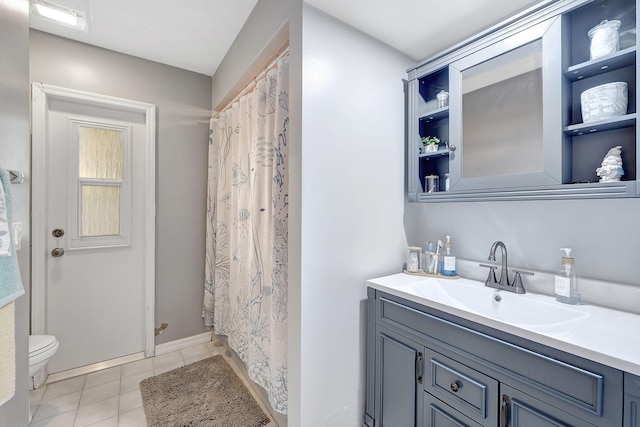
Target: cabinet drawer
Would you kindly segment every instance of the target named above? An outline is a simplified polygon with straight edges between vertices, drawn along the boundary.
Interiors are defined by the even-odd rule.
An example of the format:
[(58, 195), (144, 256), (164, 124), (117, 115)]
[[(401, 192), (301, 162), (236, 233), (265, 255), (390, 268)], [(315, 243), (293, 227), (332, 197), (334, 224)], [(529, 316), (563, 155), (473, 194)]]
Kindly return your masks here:
[(421, 427), (482, 427), (482, 426), (467, 418), (439, 400), (427, 393), (425, 393), (424, 404), (424, 421)]
[(425, 391), (432, 394), (477, 422), (492, 425), (497, 424), (497, 415), (494, 409), (498, 404), (498, 382), (494, 379), (487, 376), (437, 352), (427, 349), (425, 354), (427, 379), (424, 383)]

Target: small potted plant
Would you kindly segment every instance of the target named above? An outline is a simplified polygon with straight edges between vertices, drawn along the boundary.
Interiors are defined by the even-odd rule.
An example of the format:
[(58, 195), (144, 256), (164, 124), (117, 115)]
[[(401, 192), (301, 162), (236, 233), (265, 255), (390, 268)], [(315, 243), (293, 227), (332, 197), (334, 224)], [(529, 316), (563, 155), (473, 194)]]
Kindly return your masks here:
[(422, 138), (422, 141), (424, 145), (425, 153), (432, 153), (438, 151), (440, 140), (440, 138), (427, 136)]

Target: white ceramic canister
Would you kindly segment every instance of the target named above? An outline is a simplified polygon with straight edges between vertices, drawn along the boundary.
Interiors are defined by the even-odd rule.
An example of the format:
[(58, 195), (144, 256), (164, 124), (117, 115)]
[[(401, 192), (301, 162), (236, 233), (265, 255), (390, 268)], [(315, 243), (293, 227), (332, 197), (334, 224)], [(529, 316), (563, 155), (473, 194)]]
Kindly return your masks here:
[(588, 31), (588, 35), (591, 41), (590, 46), (590, 59), (595, 59), (615, 52), (619, 50), (619, 39), (618, 30), (621, 24), (620, 20), (603, 20), (600, 24), (592, 28)]
[(607, 119), (616, 116), (621, 116), (627, 114), (628, 100), (628, 84), (625, 82), (613, 82), (594, 87), (584, 91), (581, 94), (581, 111), (584, 123)]

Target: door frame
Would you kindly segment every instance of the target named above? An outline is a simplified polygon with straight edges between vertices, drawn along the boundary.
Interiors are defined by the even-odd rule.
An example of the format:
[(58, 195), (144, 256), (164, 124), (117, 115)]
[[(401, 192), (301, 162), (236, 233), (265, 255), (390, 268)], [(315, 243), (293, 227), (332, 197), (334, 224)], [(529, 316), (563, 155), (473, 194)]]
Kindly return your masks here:
[(145, 230), (144, 302), (145, 324), (145, 356), (150, 357), (155, 355), (155, 244), (156, 222), (155, 178), (156, 148), (156, 106), (152, 104), (49, 85), (41, 83), (31, 83), (32, 109), (32, 155), (31, 178), (32, 187), (31, 250), (31, 334), (44, 334), (46, 330), (46, 286), (47, 233), (46, 226), (47, 209), (46, 190), (47, 163), (46, 149), (48, 114), (48, 105), (50, 100), (54, 99), (104, 107), (109, 107), (145, 115), (146, 138), (145, 143), (145, 196), (144, 200)]

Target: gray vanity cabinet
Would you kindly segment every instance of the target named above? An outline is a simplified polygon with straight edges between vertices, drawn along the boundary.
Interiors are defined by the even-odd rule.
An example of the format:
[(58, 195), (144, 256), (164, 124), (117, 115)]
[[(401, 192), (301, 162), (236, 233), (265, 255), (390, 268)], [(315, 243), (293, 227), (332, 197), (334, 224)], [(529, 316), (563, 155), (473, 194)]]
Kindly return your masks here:
[(432, 427), (455, 426), (480, 427), (611, 426), (638, 427), (638, 412), (640, 401), (640, 379), (616, 369), (551, 348), (374, 289), (368, 288), (367, 373), (364, 427)]
[(624, 411), (624, 427), (640, 427), (640, 377), (629, 374), (625, 374), (624, 383), (625, 396)]

